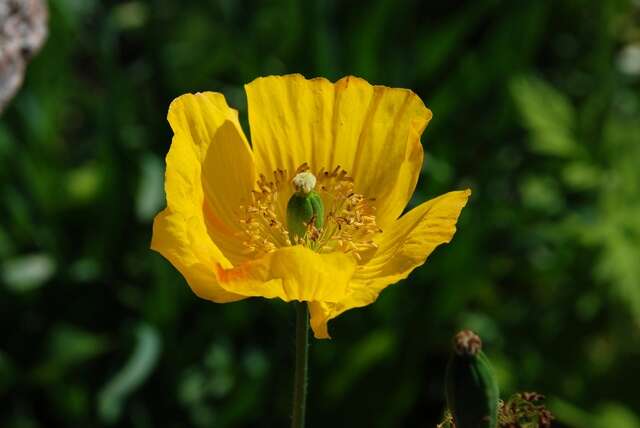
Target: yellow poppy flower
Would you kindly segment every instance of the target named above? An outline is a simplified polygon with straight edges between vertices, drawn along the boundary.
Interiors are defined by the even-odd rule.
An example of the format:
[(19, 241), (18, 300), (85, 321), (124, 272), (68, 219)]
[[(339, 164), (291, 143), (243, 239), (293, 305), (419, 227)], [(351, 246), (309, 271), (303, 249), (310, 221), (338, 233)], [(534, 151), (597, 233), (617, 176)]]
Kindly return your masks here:
[[(251, 147), (239, 123), (237, 111), (228, 106), (222, 94), (209, 92), (183, 95), (172, 102), (167, 116), (174, 135), (166, 160), (165, 188), (168, 207), (154, 218), (152, 247), (177, 267), (197, 296), (222, 304), (256, 296), (308, 302), (315, 337), (328, 338), (327, 322), (347, 310), (371, 304), (385, 287), (406, 277), (439, 245), (452, 240), (457, 219), (471, 191), (454, 191), (433, 199), (401, 215), (415, 188), (424, 159), (420, 136), (433, 114), (411, 90), (374, 86), (359, 78), (346, 77), (334, 83), (322, 78), (308, 80), (299, 75), (261, 77), (246, 85), (251, 140)], [(287, 203), (295, 192), (303, 189), (316, 192), (324, 206), (323, 219), (306, 224), (306, 231), (294, 236), (287, 228)]]

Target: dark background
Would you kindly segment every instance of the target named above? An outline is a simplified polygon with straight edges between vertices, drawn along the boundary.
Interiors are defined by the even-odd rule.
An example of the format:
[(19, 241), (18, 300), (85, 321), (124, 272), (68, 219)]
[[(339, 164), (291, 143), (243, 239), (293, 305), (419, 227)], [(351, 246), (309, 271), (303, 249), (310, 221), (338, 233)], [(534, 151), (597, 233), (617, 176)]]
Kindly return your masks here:
[(380, 0), (369, 2), (186, 0), (127, 1), (51, 0), (49, 40), (29, 68), (25, 86), (0, 119), (0, 426), (10, 428), (53, 427), (279, 427), (288, 425), (293, 354), (293, 308), (281, 302), (256, 299), (221, 306), (198, 299), (167, 260), (149, 250), (152, 217), (164, 206), (163, 167), (172, 134), (164, 117), (171, 99), (188, 91), (222, 91), (247, 121), (243, 84), (259, 76), (294, 72), (333, 79), (352, 73), (374, 83), (414, 89), (435, 114), (422, 139), (426, 153), (423, 173), (412, 205), (450, 190), (471, 187), (474, 192), (452, 244), (438, 249), (409, 279), (387, 289), (374, 305), (348, 312), (331, 323), (333, 341), (312, 341), (308, 426), (434, 427), (443, 411), (443, 376), (451, 336), (463, 326), (481, 333), (506, 398), (515, 391), (533, 390), (546, 394), (560, 427), (640, 428), (640, 2), (623, 0), (455, 1)]

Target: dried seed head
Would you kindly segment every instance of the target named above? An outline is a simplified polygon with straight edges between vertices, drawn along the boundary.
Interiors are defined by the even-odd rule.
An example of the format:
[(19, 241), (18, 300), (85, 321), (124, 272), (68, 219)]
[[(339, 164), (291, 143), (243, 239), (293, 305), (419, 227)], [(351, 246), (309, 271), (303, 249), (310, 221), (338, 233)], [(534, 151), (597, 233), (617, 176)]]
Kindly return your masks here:
[(482, 342), (479, 336), (470, 330), (463, 330), (458, 333), (454, 338), (454, 348), (455, 352), (459, 355), (470, 355), (468, 356), (476, 355), (482, 348)]

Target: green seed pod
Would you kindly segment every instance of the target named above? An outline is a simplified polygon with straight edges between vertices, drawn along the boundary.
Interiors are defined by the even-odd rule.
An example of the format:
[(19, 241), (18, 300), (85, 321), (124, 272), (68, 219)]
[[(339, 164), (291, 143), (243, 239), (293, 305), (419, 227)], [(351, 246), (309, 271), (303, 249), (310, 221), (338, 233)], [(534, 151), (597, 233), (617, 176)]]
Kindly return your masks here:
[(313, 191), (307, 193), (299, 192), (294, 193), (289, 200), (287, 206), (287, 225), (292, 241), (296, 238), (303, 238), (308, 229), (309, 224), (313, 219), (315, 228), (322, 229), (324, 220), (324, 207), (320, 195)]
[(473, 332), (466, 330), (457, 334), (454, 339), (454, 348), (447, 367), (445, 380), (447, 405), (453, 416), (456, 428), (496, 428), (498, 420), (499, 389), (488, 359), (481, 350), (482, 346), (480, 338)]

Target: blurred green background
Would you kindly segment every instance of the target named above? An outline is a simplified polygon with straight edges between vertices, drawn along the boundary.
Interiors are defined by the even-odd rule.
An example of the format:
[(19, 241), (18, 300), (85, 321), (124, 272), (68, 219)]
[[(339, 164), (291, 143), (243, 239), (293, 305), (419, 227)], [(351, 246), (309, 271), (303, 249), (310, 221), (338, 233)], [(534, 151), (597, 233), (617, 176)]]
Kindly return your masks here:
[(165, 116), (171, 99), (188, 91), (218, 90), (247, 117), (243, 84), (261, 75), (296, 72), (333, 79), (352, 73), (375, 83), (414, 89), (435, 114), (422, 139), (426, 152), (423, 174), (412, 205), (449, 190), (471, 187), (474, 192), (452, 244), (436, 250), (427, 263), (399, 285), (388, 288), (374, 305), (346, 313), (331, 323), (332, 341), (312, 341), (309, 426), (434, 427), (444, 407), (443, 377), (451, 335), (464, 326), (481, 333), (506, 395), (530, 389), (546, 394), (560, 427), (640, 428), (640, 4), (637, 0), (457, 1), (380, 0), (369, 2), (311, 1), (156, 0), (148, 1), (50, 0), (50, 38), (28, 70), (25, 86), (0, 119), (0, 426), (10, 428), (53, 427), (287, 427), (291, 390), (294, 312), (286, 303), (257, 299), (221, 306), (198, 299), (171, 265), (149, 249), (152, 217), (164, 206), (163, 169), (171, 135)]

